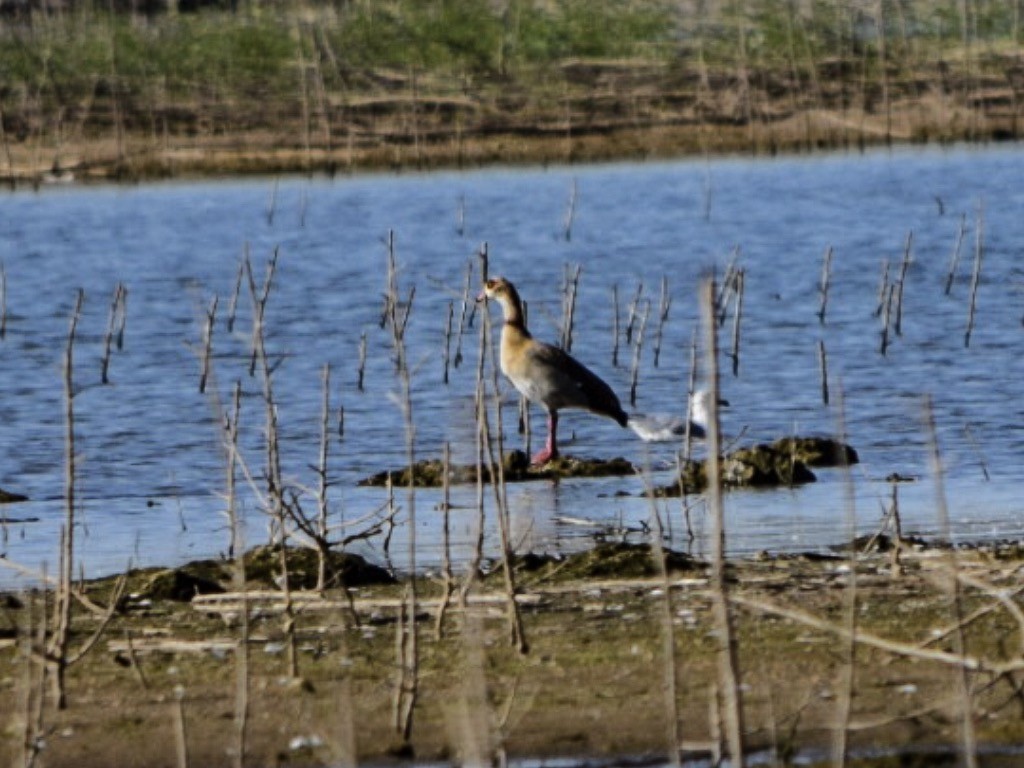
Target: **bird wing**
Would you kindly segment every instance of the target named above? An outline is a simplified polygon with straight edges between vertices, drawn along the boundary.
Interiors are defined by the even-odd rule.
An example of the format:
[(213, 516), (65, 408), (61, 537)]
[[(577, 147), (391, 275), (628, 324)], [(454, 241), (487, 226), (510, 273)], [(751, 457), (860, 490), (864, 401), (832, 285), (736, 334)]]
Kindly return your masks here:
[(542, 342), (535, 342), (527, 351), (529, 365), (544, 382), (545, 393), (541, 399), (551, 408), (578, 407), (611, 417), (624, 426), (626, 416), (616, 395), (607, 383), (564, 350)]

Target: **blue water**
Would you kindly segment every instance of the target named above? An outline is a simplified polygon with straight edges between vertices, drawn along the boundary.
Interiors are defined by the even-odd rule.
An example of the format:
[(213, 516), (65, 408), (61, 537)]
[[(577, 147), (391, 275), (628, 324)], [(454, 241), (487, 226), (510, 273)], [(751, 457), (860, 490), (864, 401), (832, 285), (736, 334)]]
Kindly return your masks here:
[[(573, 352), (628, 398), (631, 353), (622, 341), (618, 368), (612, 367), (612, 289), (617, 286), (622, 315), (640, 280), (653, 307), (643, 355), (636, 410), (683, 413), (700, 280), (738, 255), (746, 277), (738, 377), (723, 357), (724, 431), (742, 444), (796, 434), (835, 434), (837, 394), (844, 394), (847, 438), (863, 460), (851, 473), (858, 531), (877, 530), (891, 471), (918, 478), (899, 487), (904, 532), (941, 535), (922, 401), (932, 396), (953, 537), (960, 540), (1019, 538), (1024, 532), (1024, 147), (1000, 146), (750, 160), (740, 159), (312, 179), (294, 178), (53, 189), (0, 196), (0, 256), (6, 276), (7, 332), (0, 344), (0, 487), (30, 495), (30, 503), (0, 507), (3, 553), (26, 568), (54, 567), (63, 507), (64, 427), (61, 366), (76, 290), (85, 289), (74, 367), (80, 505), (77, 558), (88, 576), (135, 564), (166, 564), (225, 551), (224, 462), (219, 423), (236, 380), (243, 385), (242, 444), (253, 475), (261, 475), (263, 414), (258, 381), (248, 376), (251, 303), (243, 291), (233, 335), (224, 322), (244, 251), (251, 255), (258, 284), (273, 251), (280, 255), (265, 315), (286, 476), (296, 487), (315, 488), (323, 365), (332, 366), (331, 405), (344, 407), (344, 436), (331, 423), (331, 519), (351, 533), (385, 501), (382, 490), (357, 487), (358, 478), (404, 462), (405, 436), (388, 332), (379, 328), (389, 230), (394, 232), (401, 290), (417, 289), (407, 331), (418, 457), (438, 456), (446, 439), (462, 461), (472, 457), (472, 402), (479, 325), (466, 332), (463, 364), (442, 384), (444, 329), (449, 300), (458, 316), (467, 265), (486, 241), (493, 273), (505, 274), (527, 299), (534, 335), (556, 339), (565, 264), (582, 265)], [(581, 546), (602, 526), (640, 527), (651, 515), (640, 477), (520, 485), (509, 490), (515, 542), (522, 549), (557, 551)], [(736, 553), (820, 549), (846, 539), (848, 510), (843, 473), (822, 469), (818, 483), (800, 489), (727, 495), (728, 546)], [(673, 446), (647, 446), (609, 421), (569, 412), (561, 424), (567, 453), (625, 457), (653, 469), (653, 482), (668, 482)], [(894, 279), (910, 232), (913, 257), (904, 288), (902, 331), (882, 356), (876, 306), (884, 259)], [(438, 493), (424, 490), (416, 500), (419, 563), (429, 568), (440, 560)], [(99, 378), (111, 299), (118, 281), (129, 288), (124, 349), (113, 352), (107, 386)], [(212, 395), (197, 391), (204, 311), (219, 296)], [(464, 554), (476, 528), (475, 489), (459, 489), (451, 519), (457, 551)], [(984, 254), (971, 347), (964, 346), (978, 220)], [(657, 369), (652, 348), (661, 278), (667, 277), (672, 301)], [(242, 489), (250, 544), (265, 540), (266, 523), (256, 493)], [(943, 294), (947, 270), (962, 214), (969, 225), (953, 292)], [(826, 324), (817, 320), (822, 255), (834, 248)], [(821, 403), (818, 341), (827, 346), (832, 406)], [(356, 388), (358, 348), (363, 333), (369, 342), (364, 392)], [(392, 552), (402, 552), (408, 503), (402, 494)], [(705, 550), (706, 513), (693, 509), (697, 552)], [(357, 545), (367, 556), (384, 560), (380, 536)], [(662, 505), (677, 537), (682, 528), (679, 503)], [(505, 415), (507, 444), (519, 445), (511, 408)], [(577, 194), (569, 240), (564, 232), (572, 188)], [(0, 585), (22, 578), (0, 566)], [(588, 519), (593, 525), (565, 525), (565, 517)], [(725, 323), (721, 343), (728, 348), (732, 322)]]

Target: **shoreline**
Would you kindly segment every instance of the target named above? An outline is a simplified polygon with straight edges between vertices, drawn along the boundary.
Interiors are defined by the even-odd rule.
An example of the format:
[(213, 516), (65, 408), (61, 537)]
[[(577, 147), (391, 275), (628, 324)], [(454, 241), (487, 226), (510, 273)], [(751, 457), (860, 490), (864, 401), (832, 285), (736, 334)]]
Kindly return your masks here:
[(6, 146), (6, 162), (0, 162), (0, 183), (11, 189), (102, 183), (138, 183), (163, 180), (194, 180), (281, 175), (320, 175), (331, 177), (361, 173), (451, 171), (598, 163), (663, 161), (739, 157), (811, 156), (816, 153), (851, 151), (861, 153), (885, 149), (1011, 144), (1021, 141), (1015, 119), (1003, 117), (981, 119), (983, 127), (963, 131), (963, 119), (920, 121), (921, 105), (910, 105), (887, 122), (876, 115), (818, 110), (794, 114), (782, 120), (755, 124), (665, 124), (639, 121), (631, 127), (565, 129), (561, 132), (518, 130), (468, 132), (421, 141), (370, 136), (358, 146), (299, 148), (288, 135), (256, 132), (194, 140), (179, 137), (162, 143), (149, 137), (128, 136), (121, 147), (108, 139), (78, 139), (49, 152), (25, 143)]

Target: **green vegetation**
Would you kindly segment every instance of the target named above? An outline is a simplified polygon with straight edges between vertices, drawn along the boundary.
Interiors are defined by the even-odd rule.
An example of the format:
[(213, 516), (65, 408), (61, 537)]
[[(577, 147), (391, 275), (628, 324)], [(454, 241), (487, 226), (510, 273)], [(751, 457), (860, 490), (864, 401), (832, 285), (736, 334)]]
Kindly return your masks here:
[[(1020, 0), (956, 1), (888, 0), (877, 5), (844, 0), (727, 0), (686, 3), (654, 0), (412, 0), (284, 3), (249, 0), (228, 11), (223, 2), (188, 13), (166, 10), (177, 2), (148, 4), (164, 9), (142, 15), (77, 0), (60, 12), (27, 11), (0, 17), (0, 164), (14, 180), (41, 163), (86, 168), (115, 160), (122, 171), (146, 174), (145, 159), (172, 168), (175, 148), (210, 153), (210, 137), (230, 137), (236, 150), (257, 154), (292, 149), (301, 156), (280, 162), (305, 167), (370, 161), (381, 147), (415, 145), (413, 157), (377, 156), (376, 162), (430, 162), (429, 147), (499, 134), (520, 138), (557, 133), (583, 137), (634, 128), (724, 125), (747, 126), (738, 143), (745, 148), (832, 144), (850, 140), (804, 126), (801, 137), (763, 136), (763, 127), (800, 113), (854, 109), (883, 116), (885, 140), (1017, 136), (1017, 106), (1024, 94)], [(893, 118), (908, 100), (937, 99), (906, 125)], [(524, 158), (521, 150), (506, 144), (480, 152), (476, 160)], [(692, 140), (659, 147), (653, 139), (645, 151), (674, 152), (703, 146)], [(630, 139), (603, 150), (608, 154), (645, 152)], [(438, 162), (464, 159), (462, 145), (442, 150)], [(595, 151), (582, 145), (570, 148), (564, 159)], [(857, 125), (858, 141), (879, 131)], [(106, 140), (108, 146), (89, 152), (88, 143)]]

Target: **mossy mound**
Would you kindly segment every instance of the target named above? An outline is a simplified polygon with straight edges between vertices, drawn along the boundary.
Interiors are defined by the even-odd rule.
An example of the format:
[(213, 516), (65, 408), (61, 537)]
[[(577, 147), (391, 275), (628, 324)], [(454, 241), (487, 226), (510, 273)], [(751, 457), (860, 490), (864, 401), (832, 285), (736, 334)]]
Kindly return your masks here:
[(773, 443), (772, 447), (780, 452), (789, 454), (795, 459), (810, 467), (835, 467), (850, 466), (859, 462), (859, 457), (856, 451), (850, 446), (832, 438), (814, 437), (798, 437), (794, 436), (781, 438)]
[[(510, 482), (585, 477), (627, 476), (636, 473), (633, 465), (624, 458), (600, 459), (562, 456), (538, 467), (532, 466), (526, 454), (520, 450), (513, 450), (504, 455), (502, 465), (504, 480)], [(411, 477), (414, 487), (442, 487), (444, 478), (444, 463), (437, 459), (425, 459), (414, 464), (411, 469)], [(410, 467), (382, 471), (359, 481), (358, 485), (384, 487), (390, 477), (393, 487), (408, 487), (410, 479)], [(449, 465), (448, 476), (450, 485), (476, 483), (478, 478), (476, 465)], [(484, 482), (491, 482), (491, 472), (484, 466)]]
[[(562, 557), (530, 553), (514, 557), (513, 566), (518, 574), (527, 574), (533, 580), (570, 581), (580, 579), (609, 579), (650, 578), (656, 576), (657, 572), (649, 544), (600, 543), (591, 549)], [(703, 571), (705, 564), (688, 555), (670, 550), (664, 550), (667, 571), (671, 573)], [(500, 565), (496, 565), (492, 572), (500, 574)]]
[[(326, 587), (352, 587), (395, 583), (394, 577), (385, 569), (370, 563), (358, 555), (342, 552), (331, 552), (328, 557)], [(271, 587), (277, 586), (280, 579), (280, 545), (256, 547), (246, 553), (244, 559), (247, 581)], [(317, 585), (319, 562), (317, 552), (308, 548), (288, 548), (286, 555), (289, 574), (289, 587), (296, 589), (314, 589)]]
[(0, 504), (14, 503), (27, 501), (29, 497), (18, 493), (10, 492), (0, 488)]
[[(802, 437), (786, 437), (771, 443), (737, 449), (722, 458), (720, 474), (723, 488), (756, 488), (789, 487), (815, 482), (816, 478), (809, 467), (847, 466), (859, 462), (859, 457), (852, 447), (830, 438)], [(681, 479), (686, 493), (700, 493), (707, 488), (707, 461), (690, 461), (682, 468)], [(660, 497), (675, 497), (680, 495), (680, 482), (655, 488), (654, 495)]]

